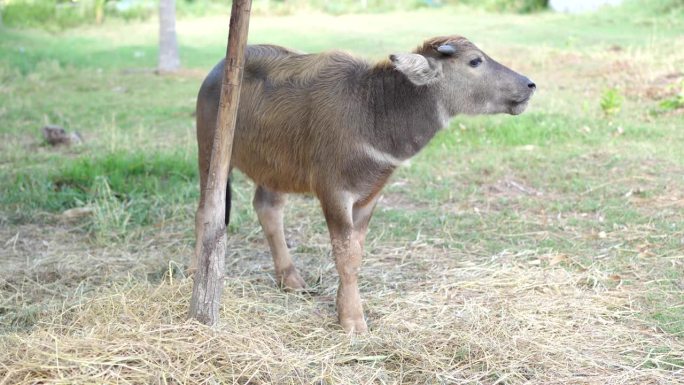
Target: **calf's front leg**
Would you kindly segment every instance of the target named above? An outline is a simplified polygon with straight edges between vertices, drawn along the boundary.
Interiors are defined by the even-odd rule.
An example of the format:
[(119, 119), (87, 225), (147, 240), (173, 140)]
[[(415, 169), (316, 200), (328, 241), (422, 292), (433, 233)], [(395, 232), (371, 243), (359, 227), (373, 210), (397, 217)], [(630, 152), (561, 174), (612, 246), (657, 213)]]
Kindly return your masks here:
[(331, 239), (333, 254), (339, 277), (339, 284), (337, 294), (337, 309), (339, 322), (345, 331), (359, 333), (367, 331), (367, 326), (364, 318), (358, 283), (358, 276), (362, 259), (362, 247), (360, 238), (354, 230), (353, 209), (353, 200), (350, 195), (342, 194), (320, 197)]

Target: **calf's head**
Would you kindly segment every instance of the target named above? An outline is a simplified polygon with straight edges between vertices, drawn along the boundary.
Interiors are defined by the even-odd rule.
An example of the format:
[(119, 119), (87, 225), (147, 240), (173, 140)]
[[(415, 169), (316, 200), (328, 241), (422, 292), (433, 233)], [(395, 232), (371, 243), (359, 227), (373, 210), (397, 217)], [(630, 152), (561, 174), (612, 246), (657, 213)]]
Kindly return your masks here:
[(451, 115), (462, 114), (484, 114), (507, 113), (515, 115), (522, 113), (525, 109), (529, 100), (536, 90), (536, 85), (528, 78), (495, 61), (465, 38), (459, 36), (436, 37), (427, 41), (413, 53), (397, 54), (389, 56), (393, 66), (417, 86), (429, 86), (437, 92), (437, 97)]

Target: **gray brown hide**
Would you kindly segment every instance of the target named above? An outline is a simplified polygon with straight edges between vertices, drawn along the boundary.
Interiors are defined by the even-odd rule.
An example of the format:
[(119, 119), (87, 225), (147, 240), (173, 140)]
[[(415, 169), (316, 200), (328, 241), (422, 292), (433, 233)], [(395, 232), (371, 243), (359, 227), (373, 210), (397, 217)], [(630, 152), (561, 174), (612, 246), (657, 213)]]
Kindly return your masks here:
[[(240, 170), (257, 184), (253, 204), (272, 252), (277, 280), (287, 289), (302, 289), (306, 284), (295, 268), (288, 250), (283, 229), (283, 208), (287, 193), (313, 193), (320, 201), (329, 230), (339, 281), (337, 304), (339, 322), (346, 331), (364, 332), (366, 328), (357, 282), (367, 227), (380, 191), (400, 163), (415, 155), (456, 114), (522, 113), (536, 87), (529, 79), (496, 62), (463, 37), (448, 36), (429, 39), (412, 53), (397, 53), (378, 63), (371, 63), (342, 52), (304, 54), (273, 45), (249, 46), (246, 52), (246, 63), (234, 139), (231, 166)], [(201, 189), (206, 183), (214, 135), (223, 67), (223, 60), (209, 74), (201, 86), (197, 103), (197, 130)], [(206, 195), (202, 191), (200, 202), (201, 208)], [(198, 209), (197, 222), (202, 219)]]

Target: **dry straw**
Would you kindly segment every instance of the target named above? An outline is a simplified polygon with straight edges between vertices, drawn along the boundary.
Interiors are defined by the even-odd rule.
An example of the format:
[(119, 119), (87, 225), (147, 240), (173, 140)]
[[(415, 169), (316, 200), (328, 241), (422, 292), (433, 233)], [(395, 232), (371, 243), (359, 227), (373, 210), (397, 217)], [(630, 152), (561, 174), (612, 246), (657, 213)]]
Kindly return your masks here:
[[(684, 383), (684, 346), (682, 340), (650, 327), (639, 318), (633, 297), (639, 293), (597, 284), (608, 279), (600, 270), (563, 268), (554, 256), (534, 256), (523, 264), (505, 261), (521, 259), (498, 257), (481, 264), (457, 262), (454, 253), (416, 242), (401, 254), (390, 248), (378, 250), (364, 262), (363, 289), (372, 332), (362, 336), (346, 336), (335, 323), (334, 301), (335, 279), (322, 279), (315, 293), (285, 294), (273, 286), (264, 267), (269, 256), (245, 250), (245, 255), (256, 262), (227, 278), (220, 325), (213, 329), (185, 320), (192, 281), (167, 274), (159, 284), (146, 284), (131, 279), (84, 295), (71, 306), (45, 313), (31, 331), (6, 334), (0, 341), (0, 384), (82, 384), (105, 383), (134, 384), (557, 384), (665, 384)], [(118, 252), (104, 249), (103, 253), (115, 258)]]

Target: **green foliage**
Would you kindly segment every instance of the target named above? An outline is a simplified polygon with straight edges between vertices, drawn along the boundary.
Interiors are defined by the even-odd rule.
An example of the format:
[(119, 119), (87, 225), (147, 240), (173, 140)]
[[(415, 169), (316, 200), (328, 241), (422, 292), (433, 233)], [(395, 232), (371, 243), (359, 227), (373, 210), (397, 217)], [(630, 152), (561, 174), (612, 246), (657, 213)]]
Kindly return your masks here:
[[(146, 20), (156, 14), (157, 10), (157, 3), (154, 1), (144, 1), (140, 0), (138, 1), (116, 2), (109, 2), (105, 9), (107, 16), (122, 18), (127, 21), (138, 20)], [(185, 3), (185, 1), (180, 1), (177, 3)]]
[(16, 216), (20, 218), (34, 210), (43, 210), (57, 212), (76, 207), (89, 206), (94, 208), (96, 227), (114, 226), (123, 232), (129, 224), (147, 224), (164, 217), (168, 214), (167, 208), (179, 203), (188, 201), (196, 197), (196, 163), (186, 155), (177, 153), (131, 154), (121, 151), (94, 158), (82, 157), (66, 161), (58, 169), (47, 171), (21, 171), (13, 175), (5, 175), (0, 179), (2, 183), (0, 205), (16, 208)]
[(645, 9), (650, 9), (652, 13), (664, 15), (671, 14), (677, 15), (676, 14), (680, 15), (684, 14), (684, 1), (680, 0), (649, 0), (647, 1), (642, 0), (638, 1), (633, 1), (633, 5), (645, 6)]
[[(7, 0), (0, 10), (4, 24), (13, 27), (27, 27), (49, 29), (63, 29), (85, 24), (101, 23), (105, 18), (118, 18), (126, 20), (145, 20), (157, 13), (156, 1), (142, 0), (107, 1), (103, 0), (77, 0), (73, 1), (53, 0)], [(285, 15), (302, 12), (322, 12), (335, 15), (354, 13), (373, 13), (461, 5), (493, 12), (516, 13), (530, 13), (548, 9), (548, 0), (342, 0), (338, 1), (320, 0), (254, 0), (252, 8), (253, 14)], [(677, 0), (660, 0), (654, 1), (634, 0), (623, 6), (625, 12), (636, 13), (643, 15), (680, 17), (684, 15), (684, 2)], [(178, 0), (176, 4), (178, 17), (197, 16), (229, 11), (230, 4), (214, 0)]]
[(480, 7), (490, 11), (502, 12), (529, 13), (539, 11), (548, 8), (548, 0), (456, 0), (451, 3), (461, 3), (476, 7)]
[(316, 0), (256, 0), (253, 7), (257, 13), (280, 14), (288, 14), (304, 10), (311, 10), (334, 14), (356, 13), (363, 12), (382, 12), (398, 10), (409, 10), (423, 8), (438, 7), (446, 5), (467, 5), (472, 7), (501, 12), (512, 12), (527, 13), (547, 8), (548, 0), (487, 0), (483, 1), (475, 0), (398, 0), (394, 1), (386, 0), (342, 0), (338, 1)]
[(614, 88), (610, 88), (605, 90), (602, 95), (600, 102), (600, 106), (603, 112), (606, 117), (611, 117), (615, 115), (620, 112), (622, 106), (623, 98), (618, 89)]
[(126, 201), (119, 198), (112, 190), (106, 177), (102, 176), (97, 176), (92, 185), (93, 189), (92, 196), (88, 204), (93, 210), (93, 214), (91, 218), (90, 223), (93, 233), (99, 238), (117, 238), (124, 237), (129, 227), (132, 215), (128, 209), (128, 205)]
[(662, 109), (669, 110), (674, 110), (679, 109), (684, 107), (684, 94), (680, 93), (671, 98), (661, 101), (660, 105)]
[[(222, 2), (214, 0), (178, 0), (176, 3), (176, 12), (177, 18), (190, 17), (196, 17), (213, 14), (217, 14), (229, 12), (231, 4), (230, 2)], [(258, 2), (253, 2), (252, 13), (257, 13), (255, 7)]]
[(2, 17), (3, 23), (9, 26), (23, 26), (38, 27), (56, 21), (56, 3), (52, 0), (36, 0), (31, 2), (27, 1), (8, 2), (2, 9)]
[(53, 184), (60, 190), (72, 190), (86, 194), (93, 191), (98, 177), (105, 177), (115, 194), (122, 197), (131, 194), (153, 195), (165, 187), (174, 187), (179, 179), (184, 182), (195, 176), (195, 165), (180, 156), (172, 154), (155, 154), (151, 156), (140, 154), (131, 154), (120, 152), (115, 152), (96, 159), (80, 158), (64, 167), (57, 173), (51, 177)]
[(70, 28), (86, 24), (101, 24), (106, 17), (118, 17), (128, 20), (138, 19), (142, 20), (148, 18), (156, 12), (156, 7), (153, 2), (147, 2), (141, 1), (126, 3), (126, 6), (119, 6), (123, 3), (112, 2), (108, 3), (104, 0), (82, 0), (72, 1), (50, 0), (9, 0), (1, 10), (1, 16), (4, 24), (11, 27), (23, 27), (40, 28), (49, 30)]
[(338, 1), (316, 0), (255, 0), (253, 6), (253, 11), (262, 14), (269, 14), (282, 15), (305, 11), (314, 11), (323, 12), (336, 15), (349, 13), (372, 12), (370, 13), (400, 10), (409, 10), (428, 7), (435, 7), (443, 5), (445, 1), (437, 0), (368, 0), (364, 1), (358, 0), (342, 0)]
[(682, 108), (684, 108), (684, 79), (679, 84), (679, 92), (675, 95), (660, 102), (660, 107), (666, 111), (670, 111)]
[(448, 142), (454, 145), (460, 144), (470, 146), (506, 146), (547, 145), (567, 141), (572, 134), (568, 129), (569, 126), (585, 124), (579, 121), (560, 114), (540, 114), (532, 112), (528, 112), (517, 117), (505, 116), (483, 117), (459, 117), (451, 125), (448, 132), (439, 135), (437, 140)]

